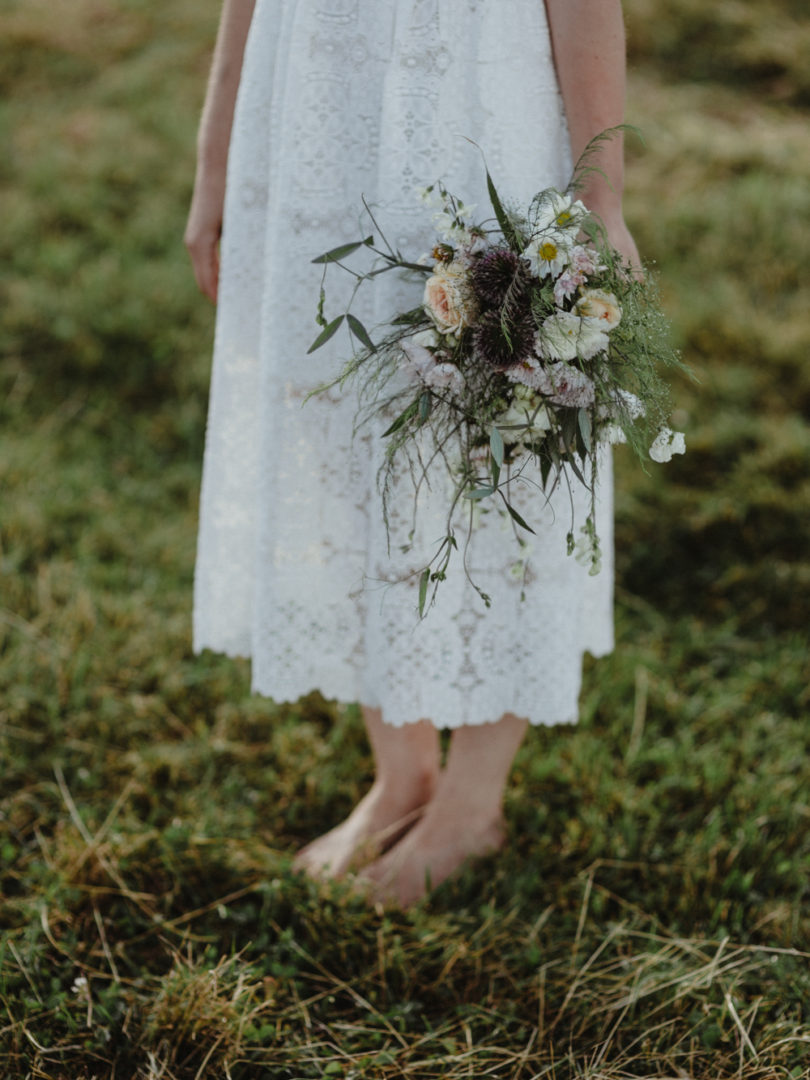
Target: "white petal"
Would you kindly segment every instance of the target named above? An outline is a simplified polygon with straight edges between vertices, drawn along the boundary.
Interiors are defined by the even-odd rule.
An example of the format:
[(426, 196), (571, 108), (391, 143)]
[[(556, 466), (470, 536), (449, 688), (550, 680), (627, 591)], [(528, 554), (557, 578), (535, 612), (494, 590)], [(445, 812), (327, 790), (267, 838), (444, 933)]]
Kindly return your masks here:
[(649, 451), (651, 459), (659, 463), (669, 462), (674, 454), (684, 454), (686, 449), (684, 433), (674, 432), (668, 428), (663, 428), (654, 441)]

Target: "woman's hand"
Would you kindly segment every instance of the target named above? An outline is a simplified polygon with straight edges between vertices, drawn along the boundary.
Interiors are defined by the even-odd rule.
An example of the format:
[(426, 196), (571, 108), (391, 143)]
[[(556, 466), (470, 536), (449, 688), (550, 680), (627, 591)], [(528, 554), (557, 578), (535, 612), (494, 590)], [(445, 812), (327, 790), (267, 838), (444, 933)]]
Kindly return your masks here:
[[(557, 73), (569, 127), (573, 160), (577, 161), (593, 138), (623, 123), (625, 98), (625, 43), (621, 0), (545, 0)], [(624, 221), (622, 210), (623, 172), (623, 139), (620, 131), (616, 131), (612, 138), (602, 143), (595, 158), (587, 163), (601, 170), (587, 176), (579, 197), (604, 225), (608, 241), (638, 273), (642, 265), (635, 243)]]
[(219, 272), (219, 242), (222, 229), (226, 166), (224, 158), (218, 165), (207, 165), (199, 163), (190, 210), (184, 237), (185, 244), (190, 256), (195, 277), (200, 290), (214, 303), (217, 299)]
[(198, 137), (198, 162), (193, 195), (184, 240), (190, 255), (196, 280), (202, 292), (214, 303), (217, 298), (219, 273), (219, 242), (222, 229), (228, 150), (245, 46), (256, 0), (224, 0), (219, 29)]
[(615, 215), (600, 217), (605, 228), (607, 239), (611, 246), (621, 255), (623, 263), (630, 266), (637, 275), (642, 271), (641, 259), (635, 241), (620, 213)]

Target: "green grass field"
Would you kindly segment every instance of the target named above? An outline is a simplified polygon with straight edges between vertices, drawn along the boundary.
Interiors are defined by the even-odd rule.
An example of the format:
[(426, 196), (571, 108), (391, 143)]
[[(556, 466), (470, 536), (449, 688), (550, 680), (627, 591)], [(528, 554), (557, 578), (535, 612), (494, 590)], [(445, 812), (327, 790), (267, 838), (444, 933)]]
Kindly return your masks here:
[(808, 54), (810, 31), (802, 0), (628, 0), (632, 77), (628, 119), (642, 128), (648, 144), (629, 143), (628, 217), (646, 257), (657, 264), (677, 341), (699, 381), (672, 383), (689, 453), (647, 476), (619, 454), (617, 648), (613, 657), (588, 665), (579, 726), (529, 732), (508, 790), (509, 850), (473, 866), (411, 913), (376, 913), (337, 887), (318, 887), (291, 874), (288, 857), (300, 843), (342, 817), (370, 780), (370, 761), (356, 710), (311, 697), (289, 707), (250, 697), (247, 665), (190, 653), (190, 600), (213, 312), (197, 294), (180, 240), (193, 172), (195, 127), (216, 23), (218, 1), (0, 0), (1, 233), (0, 238), (0, 1074), (4, 1079), (407, 1078), (770, 1080), (810, 1076), (810, 688), (807, 634), (810, 580), (810, 402)]

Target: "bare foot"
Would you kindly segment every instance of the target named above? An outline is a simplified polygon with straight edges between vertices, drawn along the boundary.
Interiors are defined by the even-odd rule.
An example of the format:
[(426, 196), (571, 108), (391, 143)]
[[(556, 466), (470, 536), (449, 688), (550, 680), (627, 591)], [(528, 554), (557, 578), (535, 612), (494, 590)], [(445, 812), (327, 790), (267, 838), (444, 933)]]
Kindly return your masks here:
[(375, 859), (400, 839), (418, 820), (432, 793), (433, 782), (432, 778), (414, 783), (410, 791), (393, 794), (377, 781), (344, 822), (316, 839), (299, 851), (294, 860), (294, 868), (315, 877), (338, 877)]
[(434, 801), (419, 822), (389, 851), (365, 868), (357, 882), (369, 899), (406, 907), (422, 899), (430, 889), (434, 888), (458, 871), (469, 858), (480, 856), (499, 850), (504, 844), (504, 829), (501, 816), (481, 822), (459, 819), (456, 815), (444, 813), (442, 807)]

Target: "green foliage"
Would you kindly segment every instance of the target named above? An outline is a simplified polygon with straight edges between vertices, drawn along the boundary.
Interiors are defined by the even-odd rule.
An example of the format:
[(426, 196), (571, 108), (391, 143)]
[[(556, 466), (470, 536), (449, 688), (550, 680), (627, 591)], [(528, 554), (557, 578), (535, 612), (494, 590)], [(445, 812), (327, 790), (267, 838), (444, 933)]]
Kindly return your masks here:
[(668, 80), (693, 80), (755, 90), (758, 96), (805, 107), (810, 103), (810, 77), (806, 60), (810, 46), (810, 25), (804, 0), (716, 0), (711, 5), (698, 0), (671, 0), (664, 6), (657, 0), (625, 0), (630, 61), (663, 72)]
[[(637, 0), (627, 5), (631, 42), (666, 69), (632, 80), (630, 115), (646, 132), (647, 151), (628, 141), (628, 214), (643, 251), (657, 262), (679, 342), (700, 383), (674, 376), (688, 455), (644, 476), (618, 451), (618, 651), (586, 666), (580, 725), (530, 731), (508, 791), (509, 846), (500, 858), (480, 861), (411, 913), (377, 912), (339, 886), (319, 886), (290, 872), (289, 853), (344, 815), (370, 782), (370, 759), (356, 711), (311, 696), (289, 707), (250, 696), (246, 664), (190, 653), (189, 609), (211, 317), (196, 295), (180, 242), (193, 162), (194, 131), (218, 4), (150, 0), (17, 0), (0, 5), (2, 114), (9, 152), (0, 161), (3, 322), (0, 346), (0, 1060), (8, 1078), (193, 1077), (498, 1078), (505, 1080), (689, 1076), (695, 1080), (810, 1077), (807, 601), (810, 437), (810, 343), (803, 286), (809, 275), (806, 116), (761, 103), (763, 91), (796, 102), (806, 75), (801, 34), (784, 37), (783, 77), (765, 75), (777, 38), (802, 13), (794, 2), (653, 5)], [(732, 53), (755, 92), (733, 94), (719, 85), (740, 79)], [(687, 84), (702, 63), (711, 86)], [(687, 40), (699, 21), (709, 38)]]

